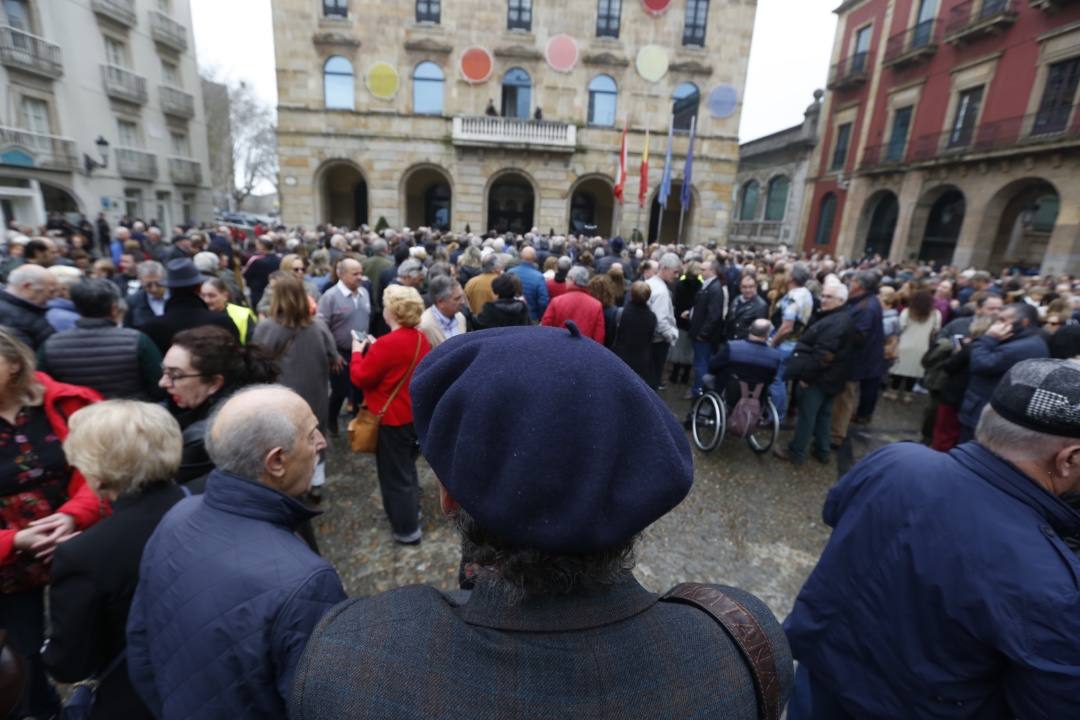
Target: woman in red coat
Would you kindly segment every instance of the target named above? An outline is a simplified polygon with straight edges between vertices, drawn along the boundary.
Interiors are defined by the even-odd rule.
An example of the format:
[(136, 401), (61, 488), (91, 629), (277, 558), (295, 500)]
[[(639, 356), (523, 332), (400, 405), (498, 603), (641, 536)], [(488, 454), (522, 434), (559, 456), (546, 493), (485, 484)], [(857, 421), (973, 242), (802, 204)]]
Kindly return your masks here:
[(392, 331), (375, 341), (370, 336), (362, 342), (354, 341), (350, 372), (351, 382), (363, 391), (367, 409), (376, 415), (383, 413), (376, 453), (377, 472), (385, 511), (390, 521), (394, 539), (400, 544), (417, 545), (422, 537), (419, 520), (419, 482), (415, 464), (418, 454), (409, 385), (416, 366), (430, 350), (429, 342), (417, 328), (424, 309), (423, 299), (414, 288), (391, 284), (385, 289), (383, 297), (383, 317)]
[(49, 579), (49, 561), (58, 544), (98, 521), (109, 509), (93, 492), (80, 474), (68, 465), (61, 445), (67, 434), (67, 419), (80, 408), (102, 399), (93, 389), (55, 382), (47, 374), (35, 372), (34, 357), (30, 349), (5, 330), (0, 329), (0, 628), (7, 631), (12, 648), (30, 659), (30, 688), (20, 713), (40, 717), (50, 717), (58, 711), (58, 699), (41, 666), (39, 651), (43, 641), (44, 589)]

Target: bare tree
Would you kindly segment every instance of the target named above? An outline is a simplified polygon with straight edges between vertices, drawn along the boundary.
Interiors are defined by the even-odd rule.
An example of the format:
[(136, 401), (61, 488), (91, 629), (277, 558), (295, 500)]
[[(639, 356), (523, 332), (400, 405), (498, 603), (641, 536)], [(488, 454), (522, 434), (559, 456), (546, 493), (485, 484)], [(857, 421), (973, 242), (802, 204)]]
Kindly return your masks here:
[(278, 173), (275, 123), (272, 109), (257, 98), (251, 87), (243, 82), (229, 88), (229, 110), (234, 164), (237, 176), (233, 196), (238, 210), (260, 185), (269, 184), (276, 190)]

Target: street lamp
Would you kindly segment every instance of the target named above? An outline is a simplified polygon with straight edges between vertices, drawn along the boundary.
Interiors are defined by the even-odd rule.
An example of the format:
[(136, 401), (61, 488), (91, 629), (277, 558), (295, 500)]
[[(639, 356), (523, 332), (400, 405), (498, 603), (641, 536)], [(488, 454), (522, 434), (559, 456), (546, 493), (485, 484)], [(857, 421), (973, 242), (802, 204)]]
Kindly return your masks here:
[(99, 168), (103, 169), (108, 167), (108, 155), (109, 143), (103, 136), (99, 136), (95, 142), (102, 161), (99, 162), (88, 155), (84, 153), (84, 166), (87, 176), (91, 175), (94, 170)]

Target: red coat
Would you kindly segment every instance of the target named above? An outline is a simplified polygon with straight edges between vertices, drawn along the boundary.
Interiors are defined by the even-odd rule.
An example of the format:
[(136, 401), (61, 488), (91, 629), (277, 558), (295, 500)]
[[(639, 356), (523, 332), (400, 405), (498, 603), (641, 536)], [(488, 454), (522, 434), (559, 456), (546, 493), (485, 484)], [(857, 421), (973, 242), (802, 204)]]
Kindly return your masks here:
[(541, 325), (562, 328), (566, 320), (574, 320), (582, 334), (591, 338), (603, 346), (605, 338), (605, 324), (602, 304), (582, 289), (571, 284), (566, 292), (551, 300), (541, 321)]
[(565, 282), (557, 282), (553, 279), (545, 279), (549, 297), (549, 300), (565, 294), (570, 286)]
[[(67, 500), (59, 507), (44, 510), (44, 514), (36, 513), (36, 517), (28, 517), (27, 522), (19, 526), (0, 529), (0, 565), (7, 565), (15, 560), (14, 535), (32, 520), (56, 512), (64, 513), (74, 518), (78, 530), (85, 530), (109, 513), (108, 505), (97, 496), (86, 483), (81, 473), (74, 468), (67, 489)], [(43, 409), (56, 436), (62, 441), (68, 436), (67, 419), (79, 409), (103, 399), (98, 392), (90, 388), (57, 382), (45, 373), (37, 372), (36, 379), (44, 388)]]
[[(419, 340), (420, 348), (416, 363), (420, 362), (431, 349), (428, 341), (418, 329), (403, 327), (379, 338), (368, 350), (366, 354), (353, 353), (350, 365), (350, 377), (353, 384), (364, 392), (365, 405), (369, 411), (378, 414), (386, 404), (395, 387), (409, 369), (415, 354)], [(409, 387), (413, 371), (409, 371), (408, 376), (386, 412), (382, 424), (389, 426), (402, 426), (414, 422)]]

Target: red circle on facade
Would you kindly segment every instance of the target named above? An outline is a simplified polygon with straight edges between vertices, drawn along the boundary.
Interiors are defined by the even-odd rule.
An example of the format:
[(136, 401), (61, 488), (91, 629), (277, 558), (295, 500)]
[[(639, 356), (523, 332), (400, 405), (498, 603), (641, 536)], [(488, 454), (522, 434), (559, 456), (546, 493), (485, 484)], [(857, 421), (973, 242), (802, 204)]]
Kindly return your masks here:
[(550, 66), (557, 71), (567, 73), (572, 71), (578, 60), (579, 52), (577, 43), (570, 35), (561, 34), (552, 37), (547, 44), (546, 53), (546, 59)]
[(647, 12), (655, 15), (659, 15), (663, 13), (671, 6), (673, 0), (642, 0), (644, 6)]
[(460, 66), (462, 74), (469, 83), (483, 83), (489, 79), (493, 70), (493, 58), (490, 52), (484, 48), (478, 47), (470, 47), (463, 52), (460, 61)]

